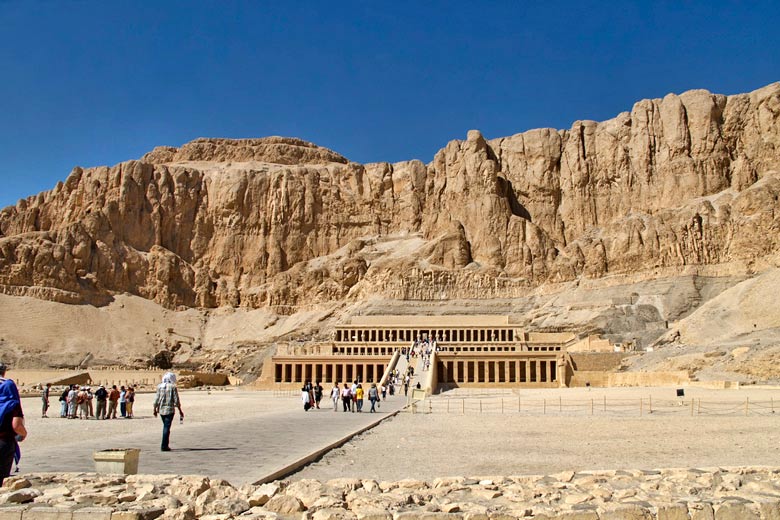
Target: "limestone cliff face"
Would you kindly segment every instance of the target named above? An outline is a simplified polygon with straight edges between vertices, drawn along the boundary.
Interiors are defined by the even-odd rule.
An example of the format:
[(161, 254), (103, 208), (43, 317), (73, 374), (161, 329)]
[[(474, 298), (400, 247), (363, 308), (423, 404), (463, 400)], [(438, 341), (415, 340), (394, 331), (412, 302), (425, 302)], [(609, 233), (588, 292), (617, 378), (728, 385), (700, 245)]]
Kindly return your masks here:
[(780, 82), (751, 93), (726, 97), (699, 90), (636, 103), (632, 110), (606, 122), (577, 121), (570, 130), (541, 129), (488, 141), (473, 130), (464, 141), (452, 141), (427, 165), (417, 161), (360, 165), (331, 151), (297, 139), (274, 137), (259, 139), (198, 139), (179, 148), (159, 147), (137, 161), (84, 170), (79, 167), (53, 189), (0, 211), (0, 291), (66, 302), (100, 303), (119, 291), (136, 294), (171, 307), (268, 306), (285, 311), (316, 303), (373, 296), (413, 299), (515, 297), (545, 283), (626, 273), (652, 273), (655, 268), (751, 261), (775, 254), (779, 250), (780, 140)]

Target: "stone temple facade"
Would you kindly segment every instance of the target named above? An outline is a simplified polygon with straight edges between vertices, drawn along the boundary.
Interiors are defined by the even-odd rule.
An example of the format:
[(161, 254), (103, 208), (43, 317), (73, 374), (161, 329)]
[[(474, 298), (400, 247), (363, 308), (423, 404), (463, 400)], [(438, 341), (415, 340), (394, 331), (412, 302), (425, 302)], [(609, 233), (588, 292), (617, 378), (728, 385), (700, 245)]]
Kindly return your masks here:
[(572, 332), (531, 332), (511, 323), (508, 316), (480, 315), (418, 316), (355, 316), (350, 323), (336, 326), (332, 341), (324, 343), (279, 346), (270, 362), (266, 362), (258, 384), (262, 388), (297, 389), (306, 381), (319, 381), (324, 384), (353, 381), (382, 382), (392, 370), (406, 364), (402, 351), (412, 346), (416, 341), (436, 345), (431, 360), (431, 366), (423, 380), (427, 391), (434, 392), (459, 387), (524, 387), (549, 388), (569, 386), (576, 372), (577, 364), (573, 356), (585, 352), (602, 354), (613, 360), (622, 347), (593, 336), (580, 337)]

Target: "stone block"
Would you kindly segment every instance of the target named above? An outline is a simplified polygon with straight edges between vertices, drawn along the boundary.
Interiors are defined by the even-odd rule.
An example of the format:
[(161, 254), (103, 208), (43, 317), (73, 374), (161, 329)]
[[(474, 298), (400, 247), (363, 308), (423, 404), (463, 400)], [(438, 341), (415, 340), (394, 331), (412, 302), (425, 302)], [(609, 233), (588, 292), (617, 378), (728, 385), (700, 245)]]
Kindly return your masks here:
[(764, 502), (759, 504), (759, 509), (762, 520), (780, 520), (780, 502)]
[(600, 520), (653, 520), (653, 515), (647, 510), (639, 506), (629, 506), (625, 507), (622, 507), (600, 513)]
[(556, 516), (556, 520), (599, 520), (599, 516), (597, 512), (593, 511), (573, 511), (561, 513)]
[(24, 511), (26, 511), (27, 507), (21, 506), (16, 506), (12, 507), (0, 507), (0, 520), (21, 520)]
[(114, 511), (111, 516), (111, 520), (142, 520), (142, 517), (140, 513), (133, 511)]
[(22, 520), (72, 520), (72, 511), (50, 507), (32, 507), (24, 512), (22, 516)]
[(699, 503), (695, 504), (691, 504), (689, 507), (689, 511), (691, 520), (714, 520), (714, 512), (713, 508), (710, 504), (704, 503)]
[(111, 508), (90, 507), (74, 510), (72, 513), (72, 520), (111, 520), (112, 512)]
[(724, 504), (715, 510), (715, 520), (760, 520), (759, 515), (745, 504)]
[(689, 518), (687, 505), (683, 504), (676, 504), (672, 505), (659, 506), (657, 513), (657, 520), (688, 520)]

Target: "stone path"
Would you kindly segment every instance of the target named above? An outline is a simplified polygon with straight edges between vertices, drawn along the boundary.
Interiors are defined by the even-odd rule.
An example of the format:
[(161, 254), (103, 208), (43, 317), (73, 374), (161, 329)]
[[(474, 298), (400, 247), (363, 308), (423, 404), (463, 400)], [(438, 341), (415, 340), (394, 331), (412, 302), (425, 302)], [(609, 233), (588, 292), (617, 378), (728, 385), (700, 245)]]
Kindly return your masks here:
[(332, 404), (326, 397), (322, 402), (329, 406), (306, 412), (291, 398), (291, 410), (238, 420), (179, 425), (177, 417), (172, 428), (171, 441), (172, 452), (161, 452), (159, 448), (162, 428), (161, 420), (150, 416), (133, 419), (134, 423), (143, 421), (142, 432), (85, 440), (76, 438), (66, 447), (62, 446), (37, 449), (23, 454), (22, 467), (23, 472), (94, 472), (93, 451), (112, 448), (141, 448), (139, 472), (150, 474), (200, 474), (227, 480), (235, 485), (272, 479), (294, 467), (299, 467), (302, 460), (314, 460), (325, 451), (398, 412), (406, 404), (403, 396), (395, 395), (382, 402), (379, 413), (355, 413), (333, 412)]

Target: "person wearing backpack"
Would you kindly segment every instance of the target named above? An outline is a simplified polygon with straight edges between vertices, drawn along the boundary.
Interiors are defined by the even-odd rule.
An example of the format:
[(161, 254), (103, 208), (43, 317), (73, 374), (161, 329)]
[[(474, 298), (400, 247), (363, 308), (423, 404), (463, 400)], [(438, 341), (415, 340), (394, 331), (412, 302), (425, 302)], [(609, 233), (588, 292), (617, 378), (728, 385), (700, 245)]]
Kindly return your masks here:
[(68, 408), (68, 399), (69, 387), (66, 387), (62, 393), (59, 399), (60, 404), (61, 408), (60, 409), (60, 418), (67, 418)]
[(13, 380), (5, 379), (6, 365), (0, 362), (0, 486), (2, 486), (4, 479), (10, 476), (14, 461), (19, 459), (21, 455), (18, 443), (24, 440), (27, 436), (27, 431), (24, 424), (24, 415), (18, 390)]
[(100, 385), (98, 389), (95, 393), (96, 403), (96, 417), (98, 420), (102, 420), (106, 419), (106, 408), (108, 393), (104, 385)]

